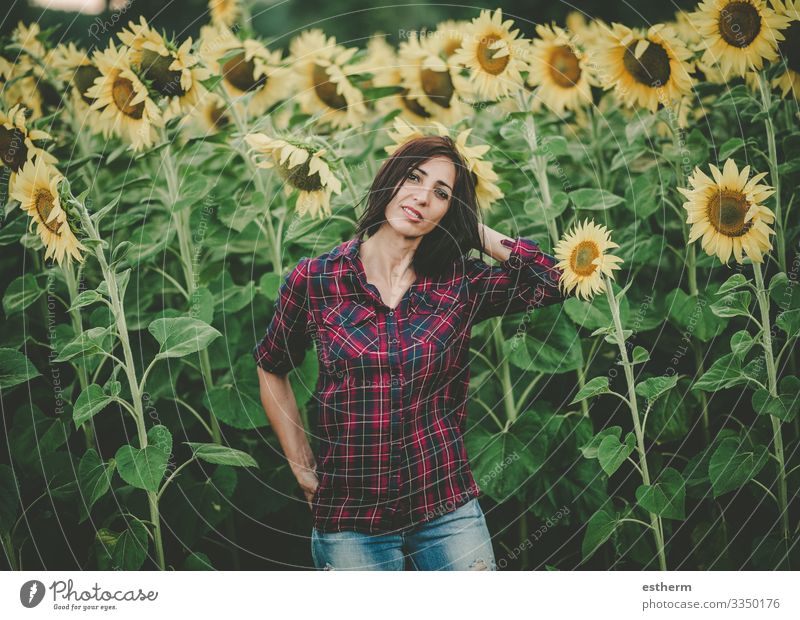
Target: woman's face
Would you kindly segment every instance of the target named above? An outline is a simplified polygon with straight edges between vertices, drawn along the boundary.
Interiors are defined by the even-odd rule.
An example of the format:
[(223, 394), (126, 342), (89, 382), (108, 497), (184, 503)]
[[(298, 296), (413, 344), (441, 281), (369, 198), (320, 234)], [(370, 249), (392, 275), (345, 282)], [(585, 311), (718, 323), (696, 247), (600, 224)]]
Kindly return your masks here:
[(398, 233), (407, 237), (422, 236), (432, 231), (444, 216), (449, 208), (455, 182), (455, 166), (451, 160), (442, 156), (437, 156), (419, 164), (408, 172), (396, 195), (386, 207), (385, 216), (389, 225)]

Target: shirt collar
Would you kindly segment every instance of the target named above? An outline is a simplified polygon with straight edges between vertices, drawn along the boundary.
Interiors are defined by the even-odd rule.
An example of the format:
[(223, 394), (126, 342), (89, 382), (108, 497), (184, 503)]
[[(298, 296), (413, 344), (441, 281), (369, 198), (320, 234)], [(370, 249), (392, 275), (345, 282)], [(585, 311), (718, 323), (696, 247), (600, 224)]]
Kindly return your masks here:
[(344, 257), (352, 263), (353, 259), (358, 255), (359, 248), (362, 241), (361, 237), (354, 237), (354, 238), (342, 243), (332, 250), (329, 256), (330, 259), (335, 261), (342, 257)]

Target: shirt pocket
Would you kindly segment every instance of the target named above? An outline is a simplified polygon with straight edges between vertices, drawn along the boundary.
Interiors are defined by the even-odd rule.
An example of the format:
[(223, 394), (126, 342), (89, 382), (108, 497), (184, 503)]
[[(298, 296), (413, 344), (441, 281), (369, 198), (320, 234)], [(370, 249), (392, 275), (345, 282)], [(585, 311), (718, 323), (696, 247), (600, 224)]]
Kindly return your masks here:
[(375, 308), (365, 304), (353, 301), (342, 300), (323, 307), (321, 312), (322, 326), (321, 335), (326, 361), (330, 363), (345, 362), (377, 350), (379, 341)]
[(445, 348), (452, 344), (454, 339), (463, 327), (466, 300), (461, 292), (448, 289), (435, 289), (428, 291), (416, 292), (412, 297), (412, 303), (408, 317), (409, 336), (414, 342), (431, 345), (437, 348)]

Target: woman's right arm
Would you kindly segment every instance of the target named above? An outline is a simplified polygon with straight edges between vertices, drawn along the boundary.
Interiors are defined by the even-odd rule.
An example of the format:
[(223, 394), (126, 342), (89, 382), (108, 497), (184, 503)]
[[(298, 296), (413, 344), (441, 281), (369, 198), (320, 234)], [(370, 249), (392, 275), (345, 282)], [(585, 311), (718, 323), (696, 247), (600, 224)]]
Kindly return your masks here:
[(267, 416), (286, 456), (291, 468), (310, 504), (318, 484), (314, 457), (305, 432), (295, 397), (288, 378), (289, 371), (300, 365), (311, 342), (307, 328), (309, 324), (308, 294), (309, 274), (309, 258), (303, 257), (298, 264), (284, 279), (279, 291), (274, 314), (263, 338), (254, 348), (253, 353), (258, 370), (260, 397)]
[(290, 383), (288, 375), (278, 375), (258, 368), (261, 401), (264, 409), (292, 470), (310, 505), (318, 484), (316, 472), (316, 464)]

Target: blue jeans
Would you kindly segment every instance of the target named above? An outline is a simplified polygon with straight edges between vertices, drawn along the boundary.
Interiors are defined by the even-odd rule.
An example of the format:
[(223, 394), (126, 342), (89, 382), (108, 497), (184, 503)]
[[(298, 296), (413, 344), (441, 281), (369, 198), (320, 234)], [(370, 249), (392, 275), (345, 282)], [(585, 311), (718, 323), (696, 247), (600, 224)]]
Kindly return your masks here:
[(312, 527), (311, 543), (313, 561), (317, 569), (334, 570), (405, 570), (406, 555), (415, 570), (497, 570), (490, 537), (483, 513), (476, 497), (468, 502), (449, 513), (404, 530), (388, 534), (370, 534), (352, 531), (334, 532), (321, 532)]

